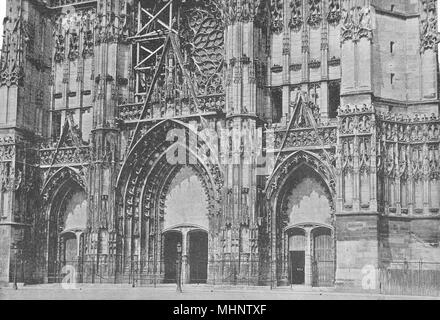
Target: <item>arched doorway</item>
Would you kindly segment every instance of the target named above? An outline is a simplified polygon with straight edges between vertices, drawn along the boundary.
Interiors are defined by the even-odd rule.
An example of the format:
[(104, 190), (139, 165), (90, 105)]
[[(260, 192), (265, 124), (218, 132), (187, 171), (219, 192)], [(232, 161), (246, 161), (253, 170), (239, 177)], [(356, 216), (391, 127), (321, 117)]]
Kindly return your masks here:
[[(181, 272), (181, 278), (183, 283), (206, 283), (207, 279), (208, 261), (208, 232), (195, 226), (187, 225), (183, 225), (167, 231), (163, 233), (164, 243), (163, 253), (164, 261), (164, 283), (175, 283), (177, 278), (177, 263), (179, 258), (181, 258), (182, 267)], [(176, 249), (179, 245), (181, 250), (181, 257)]]
[[(190, 166), (182, 166), (177, 172), (174, 177), (170, 182), (165, 198), (163, 221), (163, 226), (165, 230), (171, 230), (164, 233), (178, 233), (180, 236), (179, 240), (181, 244), (182, 252), (182, 279), (183, 283), (205, 283), (207, 279), (208, 249), (208, 231), (209, 226), (208, 211), (209, 203), (205, 188), (196, 170)], [(174, 247), (172, 249), (166, 244), (171, 242), (166, 238), (163, 254), (164, 257), (173, 256), (176, 249), (177, 243), (173, 243)], [(165, 278), (167, 282), (171, 282), (170, 278), (167, 274)], [(174, 259), (174, 272), (176, 271), (175, 267), (176, 261)], [(171, 262), (167, 260), (166, 263), (168, 266)], [(171, 270), (171, 265), (165, 268)]]
[(74, 276), (77, 283), (83, 281), (84, 275), (84, 244), (84, 229), (83, 228), (79, 229), (70, 229), (62, 232), (59, 237), (60, 241), (60, 255), (59, 259), (58, 264), (60, 275), (59, 281), (61, 280), (73, 270), (74, 270), (74, 274), (70, 274), (69, 276)]
[(75, 270), (76, 277), (75, 281), (81, 281), (82, 277), (84, 256), (83, 233), (86, 228), (87, 222), (87, 197), (83, 188), (78, 184), (72, 180), (68, 180), (62, 184), (54, 196), (50, 209), (49, 222), (47, 265), (47, 282), (60, 282), (66, 274), (63, 273), (67, 266)]
[(285, 237), (288, 237), (288, 252), (284, 258), (288, 264), (287, 268), (289, 283), (295, 285), (302, 285), (322, 287), (332, 285), (334, 278), (334, 267), (333, 239), (331, 230), (332, 218), (331, 200), (327, 187), (319, 175), (311, 168), (304, 165), (294, 172), (286, 181), (282, 189), (278, 210), (281, 221), (284, 225), (288, 225)]
[[(165, 233), (172, 230), (182, 232), (182, 254), (184, 278), (190, 280), (189, 267), (185, 270), (185, 261), (189, 263), (189, 244), (186, 252), (186, 232), (196, 229), (205, 230), (209, 233), (207, 247), (212, 249), (214, 228), (218, 228), (217, 220), (220, 216), (221, 209), (221, 191), (223, 173), (216, 157), (201, 156), (203, 140), (190, 141), (170, 140), (168, 136), (171, 131), (178, 136), (192, 136), (199, 133), (193, 127), (177, 120), (166, 120), (148, 129), (135, 145), (127, 157), (118, 177), (118, 191), (116, 195), (118, 206), (118, 221), (117, 228), (120, 232), (117, 250), (124, 258), (123, 265), (129, 265), (131, 257), (138, 256), (141, 262), (140, 276), (161, 281), (170, 278), (169, 271), (165, 277), (165, 257), (169, 255), (165, 243)], [(213, 251), (209, 250), (209, 260), (213, 260)], [(125, 273), (128, 268), (121, 268)]]
[(78, 258), (78, 242), (76, 234), (72, 232), (65, 233), (67, 234), (62, 235), (63, 243), (64, 247), (62, 260), (64, 263), (74, 261)]
[(309, 224), (301, 224), (286, 230), (286, 235), (288, 239), (288, 252), (287, 261), (288, 279), (290, 285), (309, 285), (315, 287), (328, 287), (334, 285), (335, 273), (335, 242), (333, 230), (331, 227)]
[(271, 272), (276, 278), (278, 285), (291, 285), (324, 286), (333, 285), (335, 270), (330, 267), (334, 264), (334, 196), (335, 192), (331, 169), (312, 153), (304, 152), (298, 152), (288, 157), (276, 170), (268, 185), (273, 187), (267, 189), (267, 195), (270, 206), (270, 214), (275, 214), (272, 220), (272, 231), (275, 235), (271, 253), (276, 260)]

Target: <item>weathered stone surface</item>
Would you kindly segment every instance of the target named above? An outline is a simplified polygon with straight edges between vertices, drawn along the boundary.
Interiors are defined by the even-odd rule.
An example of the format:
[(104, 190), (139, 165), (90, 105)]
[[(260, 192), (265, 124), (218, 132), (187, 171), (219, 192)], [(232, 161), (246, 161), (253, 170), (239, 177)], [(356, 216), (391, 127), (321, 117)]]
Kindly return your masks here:
[[(170, 3), (129, 0), (83, 1), (8, 1), (0, 75), (0, 282), (60, 282), (67, 273), (63, 268), (67, 264), (76, 268), (76, 281), (112, 283), (135, 280), (145, 283), (175, 281), (177, 255), (182, 254), (182, 281), (276, 286), (292, 283), (320, 286), (365, 287), (365, 277), (376, 271), (375, 285), (379, 285), (381, 272), (422, 261), (429, 267), (440, 264), (440, 127), (437, 74), (438, 70), (436, 0), (394, 1), (392, 8), (383, 1), (311, 1), (281, 0), (261, 1), (189, 0), (178, 4), (168, 17)], [(163, 9), (160, 20), (146, 26), (153, 15), (145, 13)], [(138, 3), (146, 7), (137, 30)]]

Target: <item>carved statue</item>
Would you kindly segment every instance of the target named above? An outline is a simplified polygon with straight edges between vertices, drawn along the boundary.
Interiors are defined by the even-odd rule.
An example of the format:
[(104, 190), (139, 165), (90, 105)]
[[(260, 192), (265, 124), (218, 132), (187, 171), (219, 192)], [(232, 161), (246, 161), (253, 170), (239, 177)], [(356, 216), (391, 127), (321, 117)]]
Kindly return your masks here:
[(322, 20), (321, 0), (309, 0), (309, 16), (307, 20), (307, 23), (313, 28), (317, 28), (319, 27)]
[(329, 5), (329, 9), (328, 13), (327, 18), (328, 23), (332, 25), (338, 25), (341, 19), (341, 13), (339, 0), (330, 0)]
[(290, 4), (291, 10), (291, 18), (289, 24), (290, 28), (295, 31), (299, 31), (301, 28), (303, 24), (303, 17), (302, 0), (291, 0)]

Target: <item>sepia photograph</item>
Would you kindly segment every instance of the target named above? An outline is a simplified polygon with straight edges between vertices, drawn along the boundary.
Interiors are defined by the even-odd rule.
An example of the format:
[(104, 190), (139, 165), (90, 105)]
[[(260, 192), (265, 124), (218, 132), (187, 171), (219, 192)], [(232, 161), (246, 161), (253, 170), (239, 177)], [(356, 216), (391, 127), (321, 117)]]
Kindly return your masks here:
[(166, 301), (163, 317), (222, 318), (239, 315), (263, 318), (274, 310), (276, 301), (325, 300), (440, 300), (440, 112), (438, 0), (0, 0), (0, 300), (125, 300)]

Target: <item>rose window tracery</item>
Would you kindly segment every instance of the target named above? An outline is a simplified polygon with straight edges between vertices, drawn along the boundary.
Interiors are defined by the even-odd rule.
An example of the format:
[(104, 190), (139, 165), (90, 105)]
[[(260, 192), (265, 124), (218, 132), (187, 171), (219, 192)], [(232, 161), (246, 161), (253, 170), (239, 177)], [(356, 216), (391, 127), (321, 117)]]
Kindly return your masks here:
[(214, 95), (223, 94), (224, 92), (222, 76), (222, 69), (224, 58), (224, 33), (222, 23), (220, 19), (221, 15), (217, 8), (214, 5), (204, 4), (197, 7), (190, 5), (184, 8), (182, 15), (182, 25), (181, 44), (185, 57), (185, 62), (191, 71), (196, 80), (196, 88), (198, 96)]

